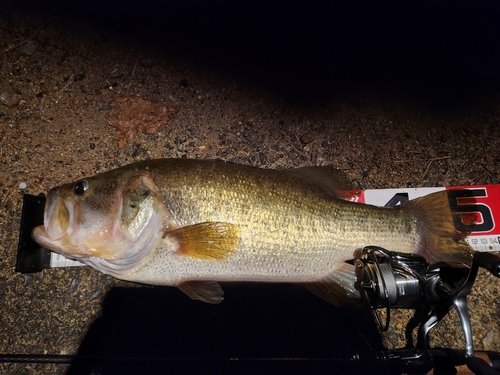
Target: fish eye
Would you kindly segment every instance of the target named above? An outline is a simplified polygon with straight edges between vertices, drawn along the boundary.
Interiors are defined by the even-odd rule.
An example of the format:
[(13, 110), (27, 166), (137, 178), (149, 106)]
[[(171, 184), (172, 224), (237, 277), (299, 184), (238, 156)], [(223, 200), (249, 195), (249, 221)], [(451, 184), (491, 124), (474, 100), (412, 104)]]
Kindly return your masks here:
[(89, 185), (88, 181), (86, 180), (82, 180), (77, 183), (76, 184), (74, 188), (74, 193), (78, 195), (82, 195), (87, 189)]

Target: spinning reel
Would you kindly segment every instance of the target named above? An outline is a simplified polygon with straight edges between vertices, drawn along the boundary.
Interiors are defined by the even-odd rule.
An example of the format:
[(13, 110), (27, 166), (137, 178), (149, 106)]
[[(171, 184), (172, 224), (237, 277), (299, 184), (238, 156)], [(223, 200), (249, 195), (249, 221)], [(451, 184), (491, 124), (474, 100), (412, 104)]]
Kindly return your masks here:
[[(375, 319), (382, 330), (387, 330), (389, 326), (391, 309), (401, 308), (406, 309), (415, 309), (415, 314), (406, 327), (407, 346), (403, 349), (392, 351), (393, 354), (408, 364), (412, 360), (422, 360), (429, 355), (427, 345), (427, 337), (430, 330), (455, 306), (460, 318), (465, 340), (465, 357), (469, 358), (474, 355), (471, 322), (467, 305), (467, 297), (471, 290), (476, 278), (479, 267), (485, 268), (495, 276), (500, 278), (500, 258), (492, 253), (480, 252), (474, 253), (472, 264), (470, 268), (459, 268), (451, 267), (444, 263), (438, 268), (431, 269), (425, 259), (418, 255), (393, 252), (373, 245), (363, 248), (361, 258), (357, 259), (356, 264), (360, 268), (359, 280), (360, 288), (364, 297), (371, 306)], [(417, 343), (414, 345), (412, 332), (418, 326)], [(378, 312), (382, 308), (386, 310), (385, 321)]]

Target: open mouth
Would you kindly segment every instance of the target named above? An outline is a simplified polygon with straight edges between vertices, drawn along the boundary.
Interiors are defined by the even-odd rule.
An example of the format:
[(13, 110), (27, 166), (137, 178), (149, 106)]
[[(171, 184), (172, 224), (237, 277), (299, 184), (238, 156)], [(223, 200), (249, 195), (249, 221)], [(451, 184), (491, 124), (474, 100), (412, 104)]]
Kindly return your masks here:
[(47, 237), (51, 240), (58, 240), (68, 233), (71, 229), (71, 224), (74, 220), (75, 216), (75, 208), (71, 201), (60, 199), (58, 189), (54, 189), (49, 192), (47, 202), (44, 213), (44, 225)]
[(62, 254), (71, 258), (76, 258), (80, 256), (81, 251), (71, 243), (71, 234), (75, 232), (78, 216), (79, 218), (79, 208), (75, 203), (68, 199), (61, 199), (57, 190), (51, 190), (48, 195), (44, 212), (44, 224), (33, 228), (32, 233), (32, 237), (37, 243), (45, 248)]

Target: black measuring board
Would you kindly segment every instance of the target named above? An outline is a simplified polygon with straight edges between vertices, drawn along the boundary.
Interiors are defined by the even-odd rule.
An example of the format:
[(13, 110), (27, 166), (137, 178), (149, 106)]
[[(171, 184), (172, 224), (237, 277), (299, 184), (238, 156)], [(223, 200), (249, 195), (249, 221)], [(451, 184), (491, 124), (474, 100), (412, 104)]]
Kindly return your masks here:
[(33, 228), (39, 225), (43, 225), (44, 217), (44, 210), (46, 198), (43, 194), (37, 196), (25, 194), (23, 198), (23, 203), (17, 255), (16, 272), (27, 273), (34, 272), (38, 272), (46, 268), (50, 268), (50, 251), (40, 246), (32, 239), (31, 234)]

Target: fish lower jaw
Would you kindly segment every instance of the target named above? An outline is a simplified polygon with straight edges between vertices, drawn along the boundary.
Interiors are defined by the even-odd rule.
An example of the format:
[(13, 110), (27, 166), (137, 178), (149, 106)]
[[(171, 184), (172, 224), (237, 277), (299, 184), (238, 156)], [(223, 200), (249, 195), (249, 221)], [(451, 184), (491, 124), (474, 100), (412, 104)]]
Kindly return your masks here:
[(133, 270), (148, 262), (160, 244), (162, 240), (163, 231), (161, 218), (155, 213), (151, 218), (148, 224), (142, 231), (140, 237), (133, 240), (130, 236), (126, 236), (124, 242), (112, 245), (116, 252), (107, 256), (103, 254), (92, 254), (89, 257), (81, 259), (82, 262), (104, 273), (121, 279), (125, 279), (123, 276), (133, 272)]
[(32, 236), (36, 243), (45, 248), (51, 251), (59, 253), (63, 255), (66, 255), (68, 251), (68, 244), (60, 240), (65, 237), (64, 236), (60, 238), (54, 240), (49, 237), (45, 228), (43, 225), (34, 228), (32, 232)]

